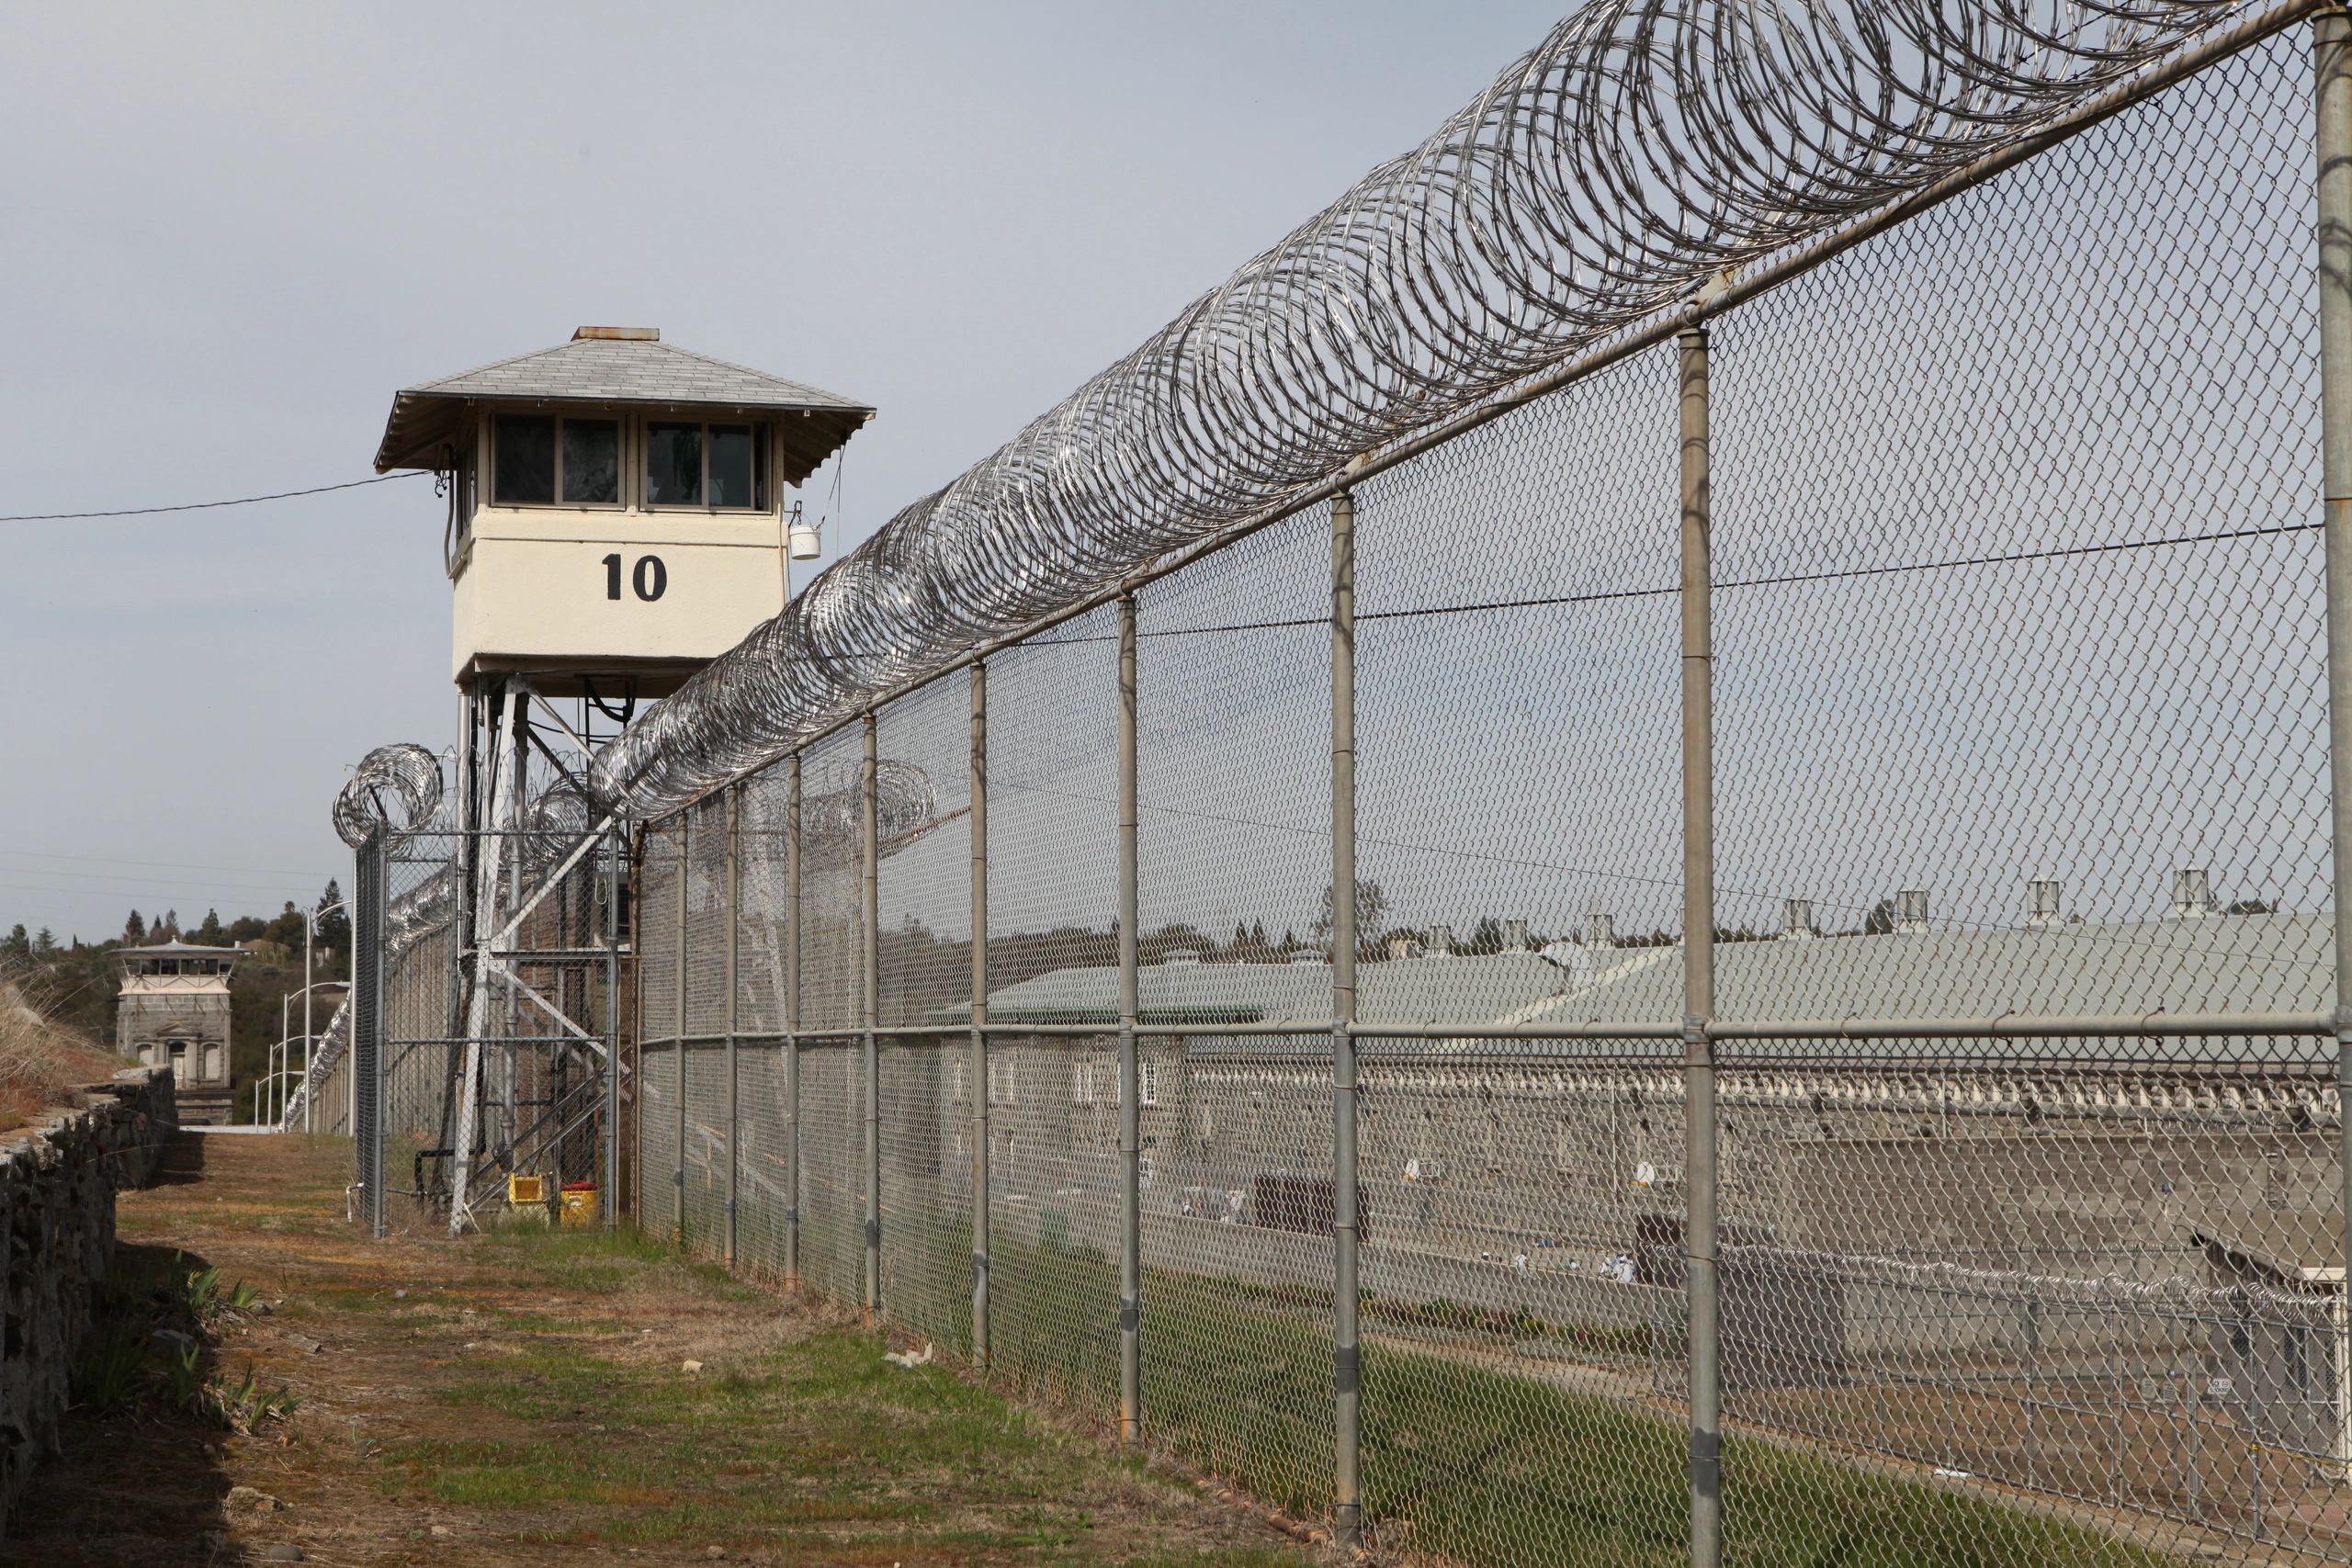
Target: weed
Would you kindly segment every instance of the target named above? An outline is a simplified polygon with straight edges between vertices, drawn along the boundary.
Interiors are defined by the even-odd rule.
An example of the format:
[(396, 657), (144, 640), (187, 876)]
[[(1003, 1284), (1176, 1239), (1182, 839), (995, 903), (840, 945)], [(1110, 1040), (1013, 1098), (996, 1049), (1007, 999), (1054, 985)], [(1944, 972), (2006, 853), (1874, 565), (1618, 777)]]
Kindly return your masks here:
[(201, 1413), (239, 1433), (251, 1433), (267, 1421), (288, 1419), (300, 1406), (301, 1399), (284, 1385), (275, 1390), (265, 1390), (256, 1380), (249, 1362), (241, 1378), (232, 1382), (220, 1374), (207, 1382), (198, 1392), (196, 1404)]
[(195, 1413), (200, 1410), (200, 1396), (205, 1383), (201, 1348), (192, 1343), (177, 1348), (161, 1365), (161, 1378), (165, 1400), (172, 1408)]
[(145, 1380), (149, 1352), (148, 1337), (142, 1324), (119, 1317), (103, 1323), (88, 1336), (81, 1353), (69, 1369), (69, 1394), (74, 1402), (102, 1414), (112, 1414), (129, 1403)]

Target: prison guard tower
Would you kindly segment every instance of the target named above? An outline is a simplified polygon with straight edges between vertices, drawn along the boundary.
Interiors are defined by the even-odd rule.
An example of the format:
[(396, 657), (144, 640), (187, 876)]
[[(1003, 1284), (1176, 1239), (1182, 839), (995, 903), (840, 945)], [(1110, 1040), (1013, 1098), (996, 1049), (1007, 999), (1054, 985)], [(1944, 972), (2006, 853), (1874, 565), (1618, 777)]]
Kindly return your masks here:
[[(469, 1163), (482, 1167), (473, 1190), (492, 1190), (494, 1170), (594, 1174), (594, 1107), (564, 1097), (601, 1077), (594, 1051), (596, 972), (609, 994), (615, 972), (582, 952), (618, 928), (597, 914), (597, 854), (584, 862), (578, 888), (531, 906), (529, 931), (502, 931), (605, 813), (577, 784), (594, 748), (784, 606), (789, 555), (816, 553), (787, 497), (874, 415), (849, 398), (662, 343), (658, 328), (582, 326), (568, 342), (398, 391), (374, 462), (377, 471), (431, 470), (447, 502), (443, 564), (454, 586), (452, 671), (463, 705), (455, 791), (458, 952), (442, 1024), (402, 1023), (387, 986), (387, 1061), (401, 1055), (400, 1034), (455, 1042), (435, 1100), (440, 1132), (419, 1125), (418, 1190), (448, 1190), (453, 1227), (466, 1222)], [(569, 1061), (567, 1037), (591, 1055)], [(483, 1049), (488, 1038), (531, 1044)]]
[(238, 950), (171, 942), (121, 950), (118, 954), (123, 969), (117, 1016), (117, 1051), (146, 1066), (170, 1066), (180, 1121), (188, 1124), (226, 1124), (232, 1118), (230, 979)]

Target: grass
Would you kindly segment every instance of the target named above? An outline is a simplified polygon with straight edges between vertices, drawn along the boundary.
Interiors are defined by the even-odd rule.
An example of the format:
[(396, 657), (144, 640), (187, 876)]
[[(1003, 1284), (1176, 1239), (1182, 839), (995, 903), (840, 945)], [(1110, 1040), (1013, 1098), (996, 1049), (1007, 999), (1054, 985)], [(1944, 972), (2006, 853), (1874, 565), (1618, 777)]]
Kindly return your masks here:
[[(940, 1366), (908, 1370), (885, 1362), (879, 1337), (843, 1321), (779, 1314), (774, 1295), (638, 1236), (532, 1227), (496, 1231), (474, 1244), (478, 1263), (514, 1296), (469, 1315), (468, 1331), (490, 1338), (441, 1382), (434, 1398), (456, 1418), (444, 1427), (480, 1435), (411, 1438), (375, 1450), (375, 1483), (383, 1495), (450, 1507), (513, 1512), (516, 1539), (548, 1545), (734, 1543), (806, 1562), (1009, 1561), (1051, 1564), (1112, 1562), (1213, 1568), (1302, 1568), (1306, 1560), (1293, 1549), (1211, 1543), (1190, 1554), (1148, 1544), (1140, 1556), (1121, 1549), (1112, 1517), (1139, 1506), (1163, 1513), (1184, 1500)], [(593, 1319), (563, 1298), (663, 1299), (689, 1323), (663, 1339), (687, 1348), (659, 1352), (613, 1322)]]
[[(1687, 1562), (1686, 1429), (1673, 1416), (1454, 1357), (1367, 1342), (1362, 1350), (1362, 1463), (1366, 1517), (1384, 1541), (1478, 1564), (1661, 1568)], [(1147, 1431), (1185, 1459), (1306, 1518), (1328, 1515), (1331, 1484), (1333, 1372), (1327, 1309), (1311, 1294), (1148, 1269), (1143, 1288), (1143, 1404)], [(1843, 1465), (1831, 1457), (1752, 1438), (1731, 1438), (1724, 1445), (1725, 1562), (1746, 1568), (1989, 1568), (2026, 1562), (2101, 1562), (2130, 1568), (2168, 1561), (2100, 1533), (1947, 1487)], [(991, 1254), (994, 1374), (1012, 1390), (1105, 1418), (1117, 1404), (1116, 1269), (1091, 1251), (1000, 1242)], [(969, 1256), (966, 1231), (945, 1225), (930, 1234), (904, 1223), (885, 1231), (901, 1291), (884, 1299), (888, 1314), (954, 1347), (967, 1341), (968, 1289), (955, 1266)], [(1645, 1332), (1593, 1335), (1598, 1359), (1645, 1349)], [(1508, 1324), (1510, 1335), (1577, 1339), (1567, 1328), (1531, 1321)], [(1464, 1331), (1495, 1328), (1464, 1308)], [(1366, 1317), (1376, 1336), (1381, 1305)]]

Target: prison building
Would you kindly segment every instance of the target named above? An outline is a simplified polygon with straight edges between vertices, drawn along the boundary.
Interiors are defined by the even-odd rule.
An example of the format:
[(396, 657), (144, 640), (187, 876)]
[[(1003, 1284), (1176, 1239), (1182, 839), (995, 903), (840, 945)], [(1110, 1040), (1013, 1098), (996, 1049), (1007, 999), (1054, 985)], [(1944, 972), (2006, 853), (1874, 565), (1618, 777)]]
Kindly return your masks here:
[(123, 969), (117, 1012), (118, 1051), (145, 1066), (171, 1067), (180, 1120), (190, 1123), (222, 1124), (232, 1120), (231, 1037), (232, 1028), (231, 978), (238, 949), (173, 942), (123, 949), (118, 955)]
[(2213, 1284), (2226, 1291), (2229, 1311), (2214, 1327), (2214, 1356), (2222, 1373), (2209, 1382), (2207, 1393), (2229, 1405), (2260, 1439), (2290, 1450), (2329, 1455), (2341, 1472), (2352, 1475), (2352, 1422), (2340, 1417), (2352, 1407), (2352, 1335), (2347, 1329), (2346, 1247), (2341, 1207), (2323, 1210), (2314, 1227), (2292, 1211), (2262, 1210), (2205, 1217), (2193, 1229), (2194, 1238), (2203, 1247)]
[[(2301, 1037), (2165, 1038), (2029, 1041), (1883, 1038), (1726, 1043), (1720, 1074), (1725, 1382), (1750, 1419), (2045, 1484), (2082, 1409), (2246, 1427), (2324, 1464), (2347, 1442), (2341, 1309), (2338, 1116), (2333, 1065)], [(1573, 1326), (1589, 1343), (1659, 1344), (1679, 1321), (1684, 1087), (1679, 1041), (1481, 1038), (1474, 1030), (1444, 1039), (1363, 1039), (1359, 1062), (1363, 1289), (1393, 1314), (1464, 1313)], [(1331, 972), (1320, 964), (1209, 963), (1186, 954), (1138, 973), (1140, 1173), (1147, 1262), (1181, 1269), (1204, 1259), (1255, 1286), (1328, 1287), (1330, 1243), (1266, 1212), (1270, 1194), (1331, 1177), (1330, 1052), (1320, 1032), (1185, 1034), (1186, 1025), (1329, 1027)], [(1756, 1019), (2311, 1011), (2332, 1003), (2332, 921), (2324, 916), (2199, 914), (2196, 919), (1951, 931), (1916, 920), (1878, 934), (1722, 943), (1715, 953), (1722, 1016)], [(996, 1222), (1004, 1236), (1110, 1249), (1118, 1230), (1117, 966), (1063, 967), (990, 993), (992, 1025), (1100, 1026), (1101, 1036), (992, 1036), (988, 1087)], [(1618, 947), (1601, 939), (1569, 958), (1519, 949), (1460, 955), (1444, 940), (1358, 966), (1359, 1017), (1374, 1023), (1643, 1023), (1680, 1019), (1683, 979), (1678, 947)], [(942, 1093), (895, 1101), (885, 1182), (968, 1184), (971, 1089), (962, 1053), (946, 1053)], [(1857, 1432), (1838, 1392), (1862, 1385), (2025, 1403), (2038, 1421), (1919, 1415), (1915, 1430)], [(1985, 1435), (2031, 1428), (2041, 1453), (2007, 1452)], [(2271, 1251), (2223, 1242), (2259, 1213)], [(2248, 1320), (2245, 1280), (2258, 1278), (2263, 1306)], [(1631, 1382), (1673, 1373), (1654, 1359)], [(2233, 1351), (2244, 1323), (2269, 1325)]]

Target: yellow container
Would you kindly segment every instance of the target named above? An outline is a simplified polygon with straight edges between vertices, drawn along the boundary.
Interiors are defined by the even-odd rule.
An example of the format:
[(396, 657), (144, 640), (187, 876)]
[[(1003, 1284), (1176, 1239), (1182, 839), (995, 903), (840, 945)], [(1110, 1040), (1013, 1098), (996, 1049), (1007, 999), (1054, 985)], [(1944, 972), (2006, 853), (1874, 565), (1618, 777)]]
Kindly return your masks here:
[(571, 1228), (594, 1226), (600, 1222), (600, 1211), (597, 1188), (592, 1183), (573, 1183), (566, 1186), (560, 1197), (560, 1223), (561, 1226)]
[(518, 1208), (527, 1205), (543, 1205), (548, 1202), (547, 1178), (541, 1175), (510, 1174), (507, 1179), (507, 1197), (510, 1206)]

